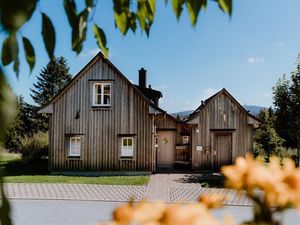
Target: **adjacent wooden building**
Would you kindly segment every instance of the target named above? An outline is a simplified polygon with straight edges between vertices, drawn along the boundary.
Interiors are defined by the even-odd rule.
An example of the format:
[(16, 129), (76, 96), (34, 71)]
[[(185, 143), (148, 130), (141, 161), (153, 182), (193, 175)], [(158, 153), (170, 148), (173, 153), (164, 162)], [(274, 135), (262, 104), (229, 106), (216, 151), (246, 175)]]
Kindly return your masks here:
[(146, 71), (142, 68), (139, 72), (139, 85), (134, 85), (107, 59), (100, 52), (74, 77), (66, 87), (62, 90), (43, 108), (38, 112), (48, 114), (50, 119), (49, 142), (49, 168), (52, 172), (81, 171), (93, 171), (97, 172), (116, 171), (127, 171), (154, 172), (163, 167), (172, 167), (183, 164), (185, 169), (199, 170), (204, 169), (218, 169), (221, 165), (231, 163), (235, 157), (239, 156), (252, 151), (252, 140), (253, 130), (258, 124), (257, 119), (251, 115), (224, 89), (204, 102), (186, 121), (179, 121), (159, 108), (159, 100), (162, 96), (161, 92), (146, 86)]
[(200, 106), (192, 113), (186, 121), (186, 123), (191, 125), (191, 135), (192, 139), (191, 144), (191, 149), (192, 159), (191, 163), (193, 169), (215, 170), (219, 170), (222, 165), (232, 164), (237, 157), (242, 156), (253, 151), (253, 130), (258, 127), (260, 123), (258, 119), (245, 110), (238, 102), (226, 89), (223, 89), (206, 100), (202, 102)]

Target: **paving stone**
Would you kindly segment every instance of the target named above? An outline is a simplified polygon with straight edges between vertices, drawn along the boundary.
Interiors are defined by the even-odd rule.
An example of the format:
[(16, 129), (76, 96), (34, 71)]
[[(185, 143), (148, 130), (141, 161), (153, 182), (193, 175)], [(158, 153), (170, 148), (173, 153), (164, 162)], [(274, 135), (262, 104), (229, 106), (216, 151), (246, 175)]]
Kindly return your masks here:
[(90, 200), (113, 201), (127, 201), (131, 199), (138, 201), (142, 200), (147, 189), (147, 186), (136, 186), (114, 185), (99, 185), (77, 184), (15, 184), (9, 183), (11, 184), (5, 184), (5, 191), (8, 197), (8, 198), (31, 199), (59, 199), (82, 200)]
[(149, 185), (140, 186), (114, 185), (70, 184), (43, 184), (39, 183), (35, 184), (13, 183), (5, 184), (4, 188), (8, 198), (23, 199), (51, 199), (56, 200), (60, 199), (71, 200), (86, 200), (109, 201), (126, 201), (133, 199), (136, 201), (140, 201), (145, 199), (149, 201), (160, 201), (180, 203), (185, 202), (196, 202), (201, 195), (211, 193), (221, 193), (231, 197), (224, 203), (227, 205), (252, 205), (252, 202), (245, 195), (239, 195), (233, 190), (228, 189), (204, 188), (200, 184), (198, 179), (201, 174), (155, 174), (150, 177)]

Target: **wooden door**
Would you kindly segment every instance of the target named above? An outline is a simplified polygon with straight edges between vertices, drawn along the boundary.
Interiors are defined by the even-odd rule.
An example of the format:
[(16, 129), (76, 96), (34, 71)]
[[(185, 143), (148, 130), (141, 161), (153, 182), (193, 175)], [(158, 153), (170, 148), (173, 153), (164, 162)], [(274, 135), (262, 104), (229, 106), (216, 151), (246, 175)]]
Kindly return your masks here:
[(220, 170), (220, 168), (224, 165), (228, 165), (232, 164), (232, 133), (215, 133), (214, 138), (214, 147), (213, 151), (214, 157), (214, 169), (216, 170)]
[(166, 166), (170, 167), (171, 166), (174, 164), (175, 152), (175, 132), (173, 131), (158, 131), (158, 166)]

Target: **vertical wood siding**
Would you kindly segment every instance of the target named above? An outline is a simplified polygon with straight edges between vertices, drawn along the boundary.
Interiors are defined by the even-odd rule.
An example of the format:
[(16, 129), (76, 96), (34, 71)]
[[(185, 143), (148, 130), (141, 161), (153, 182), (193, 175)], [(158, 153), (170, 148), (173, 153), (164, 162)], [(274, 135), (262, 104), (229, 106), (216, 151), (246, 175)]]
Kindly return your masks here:
[[(149, 115), (149, 103), (124, 79), (111, 66), (99, 59), (74, 83), (53, 103), (54, 111), (50, 121), (50, 150), (51, 154), (50, 167), (52, 171), (153, 171), (154, 146), (153, 142), (154, 138), (153, 115)], [(92, 107), (92, 96), (93, 82), (111, 82), (111, 107), (106, 108), (96, 107)], [(120, 160), (121, 136), (126, 134), (134, 137), (135, 150), (133, 160)], [(81, 137), (81, 157), (78, 159), (72, 159), (68, 157), (68, 147), (69, 137), (73, 135), (77, 135)], [(74, 119), (78, 111), (81, 118)]]
[[(194, 169), (212, 169), (215, 167), (214, 162), (217, 162), (216, 157), (222, 155), (222, 154), (227, 155), (227, 153), (216, 152), (216, 147), (214, 143), (214, 139), (218, 130), (227, 130), (228, 134), (232, 135), (232, 160), (234, 161), (236, 157), (243, 156), (247, 153), (252, 151), (252, 147), (253, 127), (248, 124), (248, 114), (243, 110), (229, 97), (226, 94), (222, 93), (209, 102), (198, 114), (196, 118), (193, 119), (197, 121), (197, 127), (193, 128), (192, 133), (192, 164)], [(195, 147), (202, 145), (202, 151), (197, 151)], [(217, 145), (220, 145), (219, 141)]]

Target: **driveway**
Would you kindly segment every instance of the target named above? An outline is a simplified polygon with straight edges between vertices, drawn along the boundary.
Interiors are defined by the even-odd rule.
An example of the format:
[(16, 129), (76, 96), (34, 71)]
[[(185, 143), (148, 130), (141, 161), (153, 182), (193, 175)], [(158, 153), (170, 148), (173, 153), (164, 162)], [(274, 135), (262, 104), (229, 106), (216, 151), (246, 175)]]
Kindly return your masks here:
[(198, 174), (155, 174), (150, 176), (150, 181), (148, 185), (140, 186), (112, 185), (101, 185), (79, 184), (23, 184), (19, 183), (15, 184), (5, 184), (5, 188), (8, 198), (15, 199), (66, 200), (75, 200), (116, 201), (120, 202), (132, 199), (139, 201), (145, 199), (149, 201), (154, 201), (158, 200), (166, 202), (174, 202), (178, 203), (187, 202), (193, 202), (197, 201), (200, 195), (210, 193), (222, 193), (230, 197), (226, 200), (225, 205), (238, 205), (247, 206), (251, 205), (251, 201), (244, 196), (237, 195), (237, 193), (233, 190), (221, 188), (203, 188), (199, 182), (199, 179), (204, 175)]

